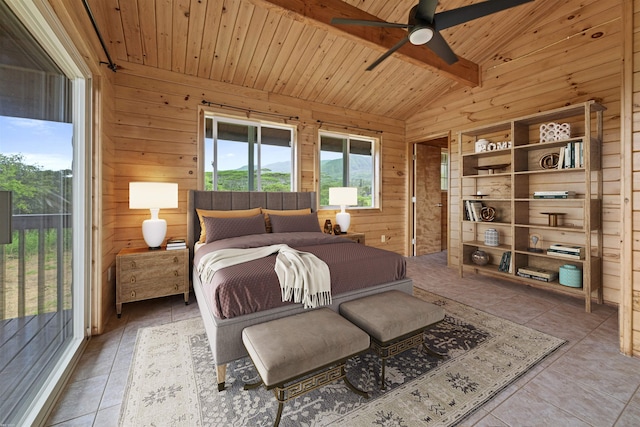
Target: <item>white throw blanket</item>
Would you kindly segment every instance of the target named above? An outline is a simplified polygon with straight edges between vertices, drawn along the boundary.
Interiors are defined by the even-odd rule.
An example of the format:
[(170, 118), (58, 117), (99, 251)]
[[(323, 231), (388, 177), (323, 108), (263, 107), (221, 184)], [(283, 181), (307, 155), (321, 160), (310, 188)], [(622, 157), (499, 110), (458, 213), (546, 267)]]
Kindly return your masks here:
[(296, 250), (284, 244), (278, 244), (263, 247), (242, 249), (232, 248), (218, 250), (207, 254), (202, 257), (197, 267), (197, 271), (204, 282), (211, 282), (216, 272), (223, 268), (265, 257), (277, 252), (275, 271), (279, 279), (282, 296), (282, 301), (289, 301), (303, 304), (305, 308), (314, 308), (319, 306), (331, 304), (331, 295), (330, 274), (328, 266), (313, 254)]

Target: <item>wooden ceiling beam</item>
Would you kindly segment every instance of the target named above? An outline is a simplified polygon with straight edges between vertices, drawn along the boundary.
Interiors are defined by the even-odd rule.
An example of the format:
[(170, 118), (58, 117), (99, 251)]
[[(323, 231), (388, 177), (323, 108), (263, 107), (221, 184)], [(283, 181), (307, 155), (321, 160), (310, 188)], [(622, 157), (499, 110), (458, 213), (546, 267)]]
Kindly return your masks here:
[[(330, 20), (334, 17), (383, 21), (378, 18), (340, 0), (249, 0), (254, 4), (261, 7), (276, 11), (292, 19), (303, 22), (346, 37), (359, 43), (365, 42), (371, 48), (378, 50), (383, 53), (407, 35), (405, 29), (350, 25), (332, 25)], [(416, 46), (408, 43), (393, 54), (403, 60), (424, 68), (470, 87), (478, 86), (480, 82), (479, 69), (477, 64), (460, 57), (456, 63), (449, 65), (429, 49), (423, 46)]]

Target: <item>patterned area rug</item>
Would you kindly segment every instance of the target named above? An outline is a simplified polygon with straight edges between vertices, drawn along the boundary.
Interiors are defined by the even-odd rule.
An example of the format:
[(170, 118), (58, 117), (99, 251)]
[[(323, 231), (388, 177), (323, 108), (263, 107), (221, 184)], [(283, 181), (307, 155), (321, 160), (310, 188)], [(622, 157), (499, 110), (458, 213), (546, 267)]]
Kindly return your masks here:
[[(348, 379), (357, 387), (370, 393), (370, 399), (365, 399), (351, 392), (341, 380), (285, 403), (280, 426), (449, 426), (458, 423), (563, 344), (562, 340), (416, 288), (415, 295), (427, 301), (443, 306), (446, 313), (445, 320), (426, 331), (426, 342), (431, 349), (447, 357), (440, 359), (418, 349), (409, 350), (388, 360), (386, 374), (387, 390), (381, 391), (378, 384), (380, 367), (379, 360), (374, 354), (368, 353), (352, 359), (347, 366)], [(243, 383), (257, 381), (257, 374), (249, 357), (235, 362), (227, 368), (227, 390), (218, 393), (214, 364), (201, 319), (196, 318), (160, 326), (145, 328), (139, 331), (120, 417), (120, 426), (272, 426), (275, 419), (277, 404), (273, 393), (262, 388), (243, 391)]]

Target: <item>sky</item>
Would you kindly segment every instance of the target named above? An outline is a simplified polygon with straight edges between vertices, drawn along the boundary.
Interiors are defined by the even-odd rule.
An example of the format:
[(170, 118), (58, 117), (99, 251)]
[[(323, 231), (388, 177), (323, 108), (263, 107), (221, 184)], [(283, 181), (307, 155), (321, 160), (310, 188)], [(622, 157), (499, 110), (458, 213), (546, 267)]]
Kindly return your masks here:
[(4, 155), (12, 155), (21, 154), (24, 158), (23, 162), (27, 164), (37, 166), (44, 170), (55, 170), (72, 169), (72, 140), (73, 128), (72, 124), (12, 117), (0, 116), (0, 153)]

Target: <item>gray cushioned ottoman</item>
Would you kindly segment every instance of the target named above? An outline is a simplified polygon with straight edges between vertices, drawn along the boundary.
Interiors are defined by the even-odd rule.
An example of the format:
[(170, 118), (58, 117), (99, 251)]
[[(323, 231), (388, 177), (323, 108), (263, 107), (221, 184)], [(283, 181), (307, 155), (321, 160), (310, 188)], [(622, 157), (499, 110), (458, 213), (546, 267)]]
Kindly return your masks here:
[[(350, 301), (340, 304), (339, 310), (341, 315), (368, 333), (371, 337), (373, 350), (382, 358), (381, 381), (381, 388), (385, 389), (385, 371), (386, 359), (409, 349), (424, 344), (423, 332), (426, 328), (444, 319), (444, 310), (440, 307), (400, 291), (393, 290)], [(425, 346), (425, 350), (433, 353)]]
[[(266, 388), (273, 389), (279, 404), (275, 425), (278, 425), (281, 416), (283, 402), (334, 381), (344, 379), (346, 385), (353, 391), (368, 398), (366, 393), (356, 389), (345, 376), (345, 364), (346, 360), (369, 349), (370, 339), (368, 334), (329, 308), (320, 308), (295, 315), (247, 327), (242, 332), (242, 340)], [(247, 389), (259, 386), (261, 383), (244, 386)]]

